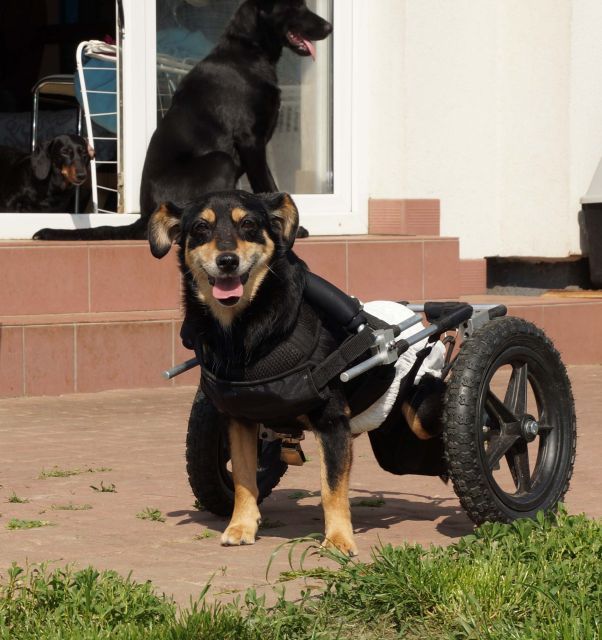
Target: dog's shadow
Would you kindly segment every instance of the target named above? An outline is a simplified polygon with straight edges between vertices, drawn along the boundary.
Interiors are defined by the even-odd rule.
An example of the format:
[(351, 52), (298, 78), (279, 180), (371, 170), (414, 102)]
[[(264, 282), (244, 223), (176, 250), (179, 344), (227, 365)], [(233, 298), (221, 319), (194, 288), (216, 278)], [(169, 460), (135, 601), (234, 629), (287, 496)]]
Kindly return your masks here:
[[(355, 533), (360, 534), (375, 530), (385, 531), (395, 525), (405, 522), (437, 522), (434, 527), (438, 533), (447, 537), (454, 538), (473, 532), (474, 525), (453, 497), (434, 497), (417, 494), (381, 491), (377, 492), (366, 491), (366, 496), (351, 498), (352, 519)], [(323, 531), (323, 514), (319, 499), (319, 492), (289, 489), (278, 489), (261, 504), (262, 520), (258, 537), (267, 536), (285, 539), (300, 538)], [(168, 512), (168, 518), (180, 518), (176, 525), (183, 526), (193, 524), (202, 525), (211, 530), (222, 531), (226, 527), (228, 519), (208, 512), (193, 508)]]

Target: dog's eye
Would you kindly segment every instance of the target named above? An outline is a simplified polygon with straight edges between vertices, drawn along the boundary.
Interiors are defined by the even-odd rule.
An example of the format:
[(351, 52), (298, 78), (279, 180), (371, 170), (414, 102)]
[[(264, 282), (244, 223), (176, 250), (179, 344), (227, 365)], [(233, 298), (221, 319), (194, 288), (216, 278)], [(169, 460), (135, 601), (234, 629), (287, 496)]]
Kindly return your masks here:
[(210, 232), (211, 228), (208, 222), (204, 220), (198, 220), (192, 225), (191, 229), (190, 234), (197, 237), (201, 237), (208, 234)]
[(249, 218), (246, 218), (242, 220), (241, 225), (241, 229), (246, 232), (252, 232), (256, 230), (257, 229), (257, 225), (255, 221)]

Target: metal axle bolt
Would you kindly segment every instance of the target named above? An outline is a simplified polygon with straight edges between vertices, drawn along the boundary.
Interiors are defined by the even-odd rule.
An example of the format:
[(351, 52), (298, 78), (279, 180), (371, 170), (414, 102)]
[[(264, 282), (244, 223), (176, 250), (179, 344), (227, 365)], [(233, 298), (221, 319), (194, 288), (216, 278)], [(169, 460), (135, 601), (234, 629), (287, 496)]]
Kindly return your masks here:
[(539, 423), (535, 420), (528, 420), (525, 424), (524, 429), (527, 434), (532, 436), (536, 436), (538, 434), (539, 428)]

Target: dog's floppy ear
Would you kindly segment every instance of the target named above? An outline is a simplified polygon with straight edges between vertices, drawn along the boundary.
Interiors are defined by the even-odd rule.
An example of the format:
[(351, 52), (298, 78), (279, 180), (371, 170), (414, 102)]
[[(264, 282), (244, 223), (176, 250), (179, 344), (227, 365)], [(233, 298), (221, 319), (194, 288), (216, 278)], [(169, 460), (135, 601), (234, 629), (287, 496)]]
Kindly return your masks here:
[(44, 180), (48, 178), (51, 168), (52, 163), (50, 153), (52, 141), (48, 141), (36, 146), (31, 156), (31, 165), (36, 179), (40, 180)]
[(263, 201), (268, 211), (271, 227), (281, 238), (285, 249), (288, 250), (292, 248), (295, 240), (299, 224), (299, 215), (298, 210), (293, 200), (289, 194), (285, 193), (263, 194), (262, 197)]
[(169, 251), (173, 242), (179, 237), (182, 210), (171, 203), (163, 203), (159, 207), (151, 216), (148, 227), (148, 235), (151, 252), (154, 257), (159, 258), (163, 258)]

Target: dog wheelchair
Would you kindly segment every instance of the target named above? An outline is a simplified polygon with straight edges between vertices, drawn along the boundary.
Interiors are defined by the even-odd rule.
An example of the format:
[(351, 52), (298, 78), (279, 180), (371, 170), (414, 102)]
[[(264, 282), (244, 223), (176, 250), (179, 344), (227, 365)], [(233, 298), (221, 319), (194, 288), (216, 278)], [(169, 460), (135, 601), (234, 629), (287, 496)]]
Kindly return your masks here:
[[(416, 352), (415, 363), (403, 377), (394, 407), (380, 426), (367, 432), (379, 466), (396, 475), (410, 474), (439, 476), (446, 481), (450, 479), (464, 509), (476, 525), (488, 521), (506, 522), (554, 509), (567, 491), (574, 466), (576, 435), (574, 402), (566, 368), (552, 343), (538, 327), (522, 319), (508, 316), (504, 305), (468, 304), (460, 302), (427, 302), (422, 305), (403, 303), (412, 313), (401, 324), (375, 327), (360, 303), (323, 279), (309, 273), (304, 297), (312, 306), (320, 308), (349, 333), (349, 338), (317, 373), (323, 377), (337, 375), (343, 384), (361, 386), (362, 376), (371, 370), (387, 371), (414, 345), (425, 345)], [(230, 460), (226, 420), (199, 387), (191, 409), (186, 444), (187, 473), (194, 495), (203, 507), (219, 516), (230, 516), (234, 503), (234, 486), (228, 465)], [(305, 460), (301, 446), (304, 435), (302, 429), (281, 429), (261, 424), (258, 433), (257, 483), (260, 503), (277, 485), (290, 465), (302, 465)], [(401, 414), (401, 403), (418, 390), (414, 380), (421, 364), (436, 342), (444, 346), (445, 356), (439, 379), (440, 400), (433, 408), (440, 428), (428, 438), (417, 437)], [(194, 358), (163, 373), (167, 380), (199, 364)], [(408, 336), (408, 330), (426, 320), (427, 326)]]

